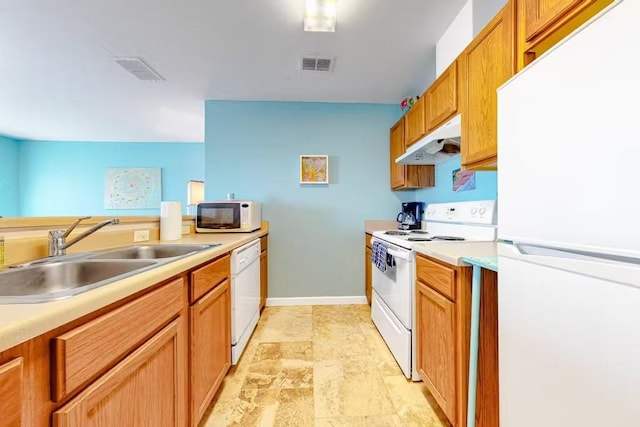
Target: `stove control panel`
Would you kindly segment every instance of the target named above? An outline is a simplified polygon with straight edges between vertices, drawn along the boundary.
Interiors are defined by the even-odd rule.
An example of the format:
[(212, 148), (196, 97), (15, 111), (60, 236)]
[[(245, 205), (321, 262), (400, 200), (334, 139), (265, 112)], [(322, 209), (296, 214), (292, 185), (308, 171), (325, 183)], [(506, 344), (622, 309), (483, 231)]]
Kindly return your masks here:
[(426, 206), (424, 219), (427, 221), (450, 222), (495, 225), (497, 222), (497, 208), (495, 200), (483, 200), (481, 201), (458, 202), (430, 204)]

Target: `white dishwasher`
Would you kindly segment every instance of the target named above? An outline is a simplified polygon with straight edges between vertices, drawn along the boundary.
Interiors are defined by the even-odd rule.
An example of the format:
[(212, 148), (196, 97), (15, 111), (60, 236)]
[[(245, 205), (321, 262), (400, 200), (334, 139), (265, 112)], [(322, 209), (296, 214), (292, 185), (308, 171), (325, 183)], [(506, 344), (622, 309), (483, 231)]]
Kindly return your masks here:
[(231, 321), (232, 339), (232, 365), (236, 365), (248, 341), (259, 320), (260, 286), (260, 255), (261, 251), (260, 238), (231, 251), (231, 295), (232, 317)]

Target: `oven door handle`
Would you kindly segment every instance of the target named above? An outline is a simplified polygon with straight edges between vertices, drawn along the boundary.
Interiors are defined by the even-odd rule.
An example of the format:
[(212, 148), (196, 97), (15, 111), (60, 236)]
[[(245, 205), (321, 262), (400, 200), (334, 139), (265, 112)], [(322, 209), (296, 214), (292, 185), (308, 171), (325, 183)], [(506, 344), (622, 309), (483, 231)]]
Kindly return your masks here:
[(389, 249), (387, 251), (388, 254), (393, 256), (394, 258), (398, 258), (406, 261), (410, 261), (410, 256), (409, 258), (410, 251), (409, 253), (405, 253)]

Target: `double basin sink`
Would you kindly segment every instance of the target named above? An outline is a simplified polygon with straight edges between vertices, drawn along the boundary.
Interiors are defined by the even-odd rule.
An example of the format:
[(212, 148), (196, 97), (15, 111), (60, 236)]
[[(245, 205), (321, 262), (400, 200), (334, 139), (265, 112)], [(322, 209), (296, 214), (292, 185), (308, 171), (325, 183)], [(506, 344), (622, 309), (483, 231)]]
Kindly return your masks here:
[(94, 289), (210, 248), (219, 245), (183, 244), (157, 244), (132, 246), (101, 251), (47, 258), (0, 272), (0, 304), (23, 303), (39, 303), (68, 297)]

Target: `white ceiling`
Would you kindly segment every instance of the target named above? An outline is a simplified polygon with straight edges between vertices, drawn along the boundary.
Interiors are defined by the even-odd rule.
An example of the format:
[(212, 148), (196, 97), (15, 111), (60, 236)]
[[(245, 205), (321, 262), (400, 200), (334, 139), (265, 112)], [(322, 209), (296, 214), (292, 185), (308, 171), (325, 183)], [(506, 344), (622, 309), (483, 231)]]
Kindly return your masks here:
[[(204, 100), (269, 100), (398, 103), (402, 97), (421, 93), (433, 77), (435, 44), (466, 0), (339, 0), (336, 33), (306, 33), (302, 31), (303, 0), (56, 0), (0, 0), (0, 133), (19, 138), (44, 140), (200, 142), (204, 140)], [(147, 82), (138, 80), (114, 63), (114, 57), (141, 57), (165, 78), (166, 82)], [(298, 72), (301, 54), (316, 54), (336, 56), (334, 72), (330, 76)]]

